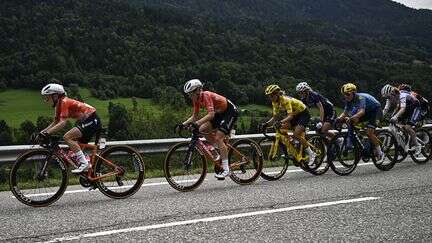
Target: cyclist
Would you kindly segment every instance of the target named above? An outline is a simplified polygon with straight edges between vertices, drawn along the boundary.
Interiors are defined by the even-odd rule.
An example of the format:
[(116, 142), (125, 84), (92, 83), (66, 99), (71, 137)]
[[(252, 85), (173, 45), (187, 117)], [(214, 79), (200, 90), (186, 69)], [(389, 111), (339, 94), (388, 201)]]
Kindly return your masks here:
[[(202, 90), (203, 85), (201, 81), (197, 79), (191, 79), (184, 86), (184, 91), (191, 99), (193, 103), (193, 112), (190, 118), (182, 123), (182, 126), (186, 126), (192, 124), (198, 125), (200, 133), (206, 133), (209, 135), (205, 135), (206, 140), (217, 145), (220, 151), (220, 156), (222, 163), (222, 167), (223, 171), (215, 174), (215, 178), (222, 179), (230, 175), (228, 159), (228, 150), (224, 142), (225, 135), (229, 135), (238, 117), (238, 109), (230, 100), (216, 93)], [(206, 107), (207, 113), (203, 118), (198, 117), (200, 109)], [(217, 130), (214, 136), (208, 134), (215, 129)]]
[(72, 129), (65, 133), (63, 137), (66, 143), (74, 154), (74, 159), (80, 163), (79, 167), (73, 170), (72, 173), (80, 173), (87, 170), (90, 165), (78, 144), (78, 142), (83, 143), (88, 143), (95, 134), (101, 130), (101, 123), (95, 108), (87, 104), (67, 97), (63, 86), (55, 83), (50, 83), (42, 88), (41, 93), (45, 102), (50, 103), (54, 109), (55, 107), (55, 114), (54, 121), (47, 127), (40, 132), (38, 136), (39, 139), (43, 139), (49, 135), (57, 132), (64, 128), (69, 117), (77, 120), (76, 124)]
[[(415, 132), (413, 128), (420, 118), (420, 104), (417, 98), (408, 91), (407, 87), (401, 86), (405, 89), (400, 90), (392, 85), (387, 84), (382, 88), (381, 93), (382, 96), (387, 99), (385, 108), (383, 112), (385, 114), (389, 111), (389, 107), (396, 106), (392, 115), (390, 122), (395, 123), (400, 122), (408, 133), (411, 139), (409, 140), (414, 144), (413, 148), (417, 156), (421, 153), (421, 146), (417, 141)], [(397, 103), (395, 106), (395, 100)]]
[[(293, 129), (293, 134), (300, 142), (306, 149), (305, 150), (309, 156), (309, 160), (308, 165), (312, 166), (315, 160), (316, 155), (311, 149), (308, 145), (304, 135), (306, 125), (310, 122), (310, 115), (308, 110), (305, 104), (301, 101), (297, 99), (287, 96), (283, 90), (277, 85), (272, 84), (266, 87), (265, 91), (265, 95), (269, 96), (272, 102), (273, 114), (271, 119), (264, 123), (259, 126), (264, 128), (271, 124), (275, 124), (275, 125), (284, 129)], [(278, 118), (282, 112), (287, 115), (286, 117), (279, 121)]]
[(313, 107), (318, 107), (320, 114), (320, 122), (315, 127), (330, 138), (334, 137), (334, 133), (328, 131), (331, 129), (332, 123), (336, 117), (336, 115), (333, 104), (326, 98), (317, 92), (312, 90), (312, 89), (307, 82), (300, 82), (296, 87), (296, 91), (301, 97), (301, 101), (305, 104), (310, 108)]
[(341, 93), (343, 94), (346, 101), (345, 107), (343, 113), (336, 120), (343, 120), (350, 123), (354, 125), (362, 122), (366, 122), (367, 134), (368, 138), (371, 140), (375, 147), (374, 152), (377, 158), (377, 163), (382, 163), (384, 159), (384, 154), (381, 148), (378, 138), (376, 137), (375, 130), (377, 126), (377, 121), (382, 117), (381, 105), (374, 97), (369, 94), (365, 93), (357, 93), (357, 86), (351, 83), (345, 83), (341, 88)]
[(428, 112), (429, 108), (429, 101), (417, 92), (413, 92), (410, 85), (406, 84), (400, 84), (398, 87), (399, 90), (404, 90), (411, 93), (411, 95), (418, 99), (420, 106), (420, 117), (418, 118), (418, 122), (419, 121), (423, 120), (426, 116)]

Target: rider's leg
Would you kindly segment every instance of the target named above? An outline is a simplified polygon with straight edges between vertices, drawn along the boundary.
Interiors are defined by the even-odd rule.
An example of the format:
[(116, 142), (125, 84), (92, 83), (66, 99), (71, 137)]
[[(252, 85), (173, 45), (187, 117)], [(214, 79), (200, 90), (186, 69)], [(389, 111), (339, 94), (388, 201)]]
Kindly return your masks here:
[(370, 139), (373, 144), (375, 148), (375, 154), (377, 157), (378, 161), (382, 161), (383, 157), (384, 159), (384, 154), (380, 145), (380, 142), (375, 133), (375, 129), (370, 127), (368, 127), (367, 130), (367, 135), (369, 139)]
[(224, 141), (224, 139), (226, 135), (222, 132), (218, 130), (216, 133), (215, 138), (217, 146), (218, 145), (220, 153), (222, 163), (222, 167), (224, 171), (229, 171), (228, 154), (228, 150), (226, 145)]
[(207, 123), (203, 123), (199, 128), (199, 132), (203, 134), (206, 140), (213, 144), (216, 142), (215, 139), (215, 138), (212, 132), (214, 128), (213, 127), (211, 123), (212, 122), (205, 122)]
[(89, 164), (83, 152), (79, 146), (77, 141), (82, 137), (82, 133), (81, 132), (77, 127), (74, 127), (66, 133), (63, 137), (66, 143), (69, 147), (74, 153), (75, 154), (75, 158), (80, 164), (79, 168), (71, 171), (75, 173), (80, 173), (88, 168)]
[(331, 140), (335, 135), (334, 133), (329, 131), (330, 130), (332, 126), (330, 122), (324, 122), (322, 128), (321, 127), (321, 132), (325, 134), (328, 140)]

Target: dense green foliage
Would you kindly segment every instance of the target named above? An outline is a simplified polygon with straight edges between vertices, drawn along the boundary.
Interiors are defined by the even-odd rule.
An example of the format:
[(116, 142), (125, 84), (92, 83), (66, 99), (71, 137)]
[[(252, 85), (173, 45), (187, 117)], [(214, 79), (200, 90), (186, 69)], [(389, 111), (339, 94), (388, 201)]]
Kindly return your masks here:
[[(283, 1), (198, 1), (145, 1), (132, 1), (145, 7), (137, 8), (119, 0), (86, 1), (82, 0), (36, 1), (5, 0), (0, 7), (1, 46), (0, 61), (0, 87), (27, 88), (39, 89), (51, 77), (56, 77), (68, 85), (72, 83), (89, 87), (96, 96), (105, 99), (115, 97), (139, 97), (160, 99), (162, 90), (180, 89), (186, 79), (198, 77), (206, 82), (206, 87), (226, 95), (239, 104), (253, 103), (264, 104), (265, 98), (262, 93), (263, 85), (276, 81), (291, 91), (298, 80), (309, 80), (314, 87), (339, 104), (341, 99), (335, 90), (345, 81), (356, 81), (365, 90), (375, 93), (385, 81), (412, 83), (429, 97), (432, 90), (431, 11), (410, 9), (388, 0), (310, 1), (287, 0)], [(166, 8), (162, 3), (169, 3), (172, 7)]]

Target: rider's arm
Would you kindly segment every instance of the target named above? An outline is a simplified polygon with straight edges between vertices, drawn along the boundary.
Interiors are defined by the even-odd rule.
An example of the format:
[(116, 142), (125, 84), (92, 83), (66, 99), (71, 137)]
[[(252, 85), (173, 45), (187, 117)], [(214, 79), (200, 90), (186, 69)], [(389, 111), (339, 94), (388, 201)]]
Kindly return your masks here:
[(406, 109), (406, 106), (401, 107), (403, 106), (401, 106), (396, 113), (396, 114), (393, 115), (393, 117), (398, 118), (403, 115)]
[(193, 122), (197, 120), (197, 116), (194, 112), (191, 117), (189, 117), (185, 122), (184, 120), (183, 125), (186, 125)]
[(324, 122), (324, 108), (321, 102), (320, 101), (317, 103), (316, 104), (319, 109), (320, 115), (320, 121), (323, 122)]
[(336, 118), (340, 120), (345, 118), (346, 116), (347, 118), (347, 114), (346, 111), (344, 111)]
[(292, 120), (294, 116), (293, 113), (289, 113), (287, 117), (281, 120), (281, 123), (286, 123)]
[(58, 122), (54, 121), (44, 129), (40, 132), (45, 132), (54, 126), (54, 125)]
[(391, 102), (389, 98), (387, 98), (386, 101), (385, 108), (384, 106), (383, 112), (383, 116), (385, 116), (389, 111), (391, 107)]
[(67, 120), (66, 119), (63, 119), (56, 121), (52, 123), (52, 126), (44, 130), (46, 132), (49, 134), (53, 134), (64, 128), (66, 124)]
[(215, 114), (215, 112), (214, 111), (210, 111), (209, 113), (208, 111), (208, 114), (204, 116), (204, 117), (197, 121), (196, 122), (197, 125), (200, 126), (205, 123), (212, 120), (214, 118)]
[(358, 112), (351, 117), (351, 119), (358, 119), (363, 116), (364, 116), (365, 112), (365, 109), (364, 108), (360, 108)]
[(287, 117), (281, 120), (281, 123), (286, 123), (292, 120), (294, 116), (292, 105), (290, 101), (286, 101), (284, 105), (287, 113)]

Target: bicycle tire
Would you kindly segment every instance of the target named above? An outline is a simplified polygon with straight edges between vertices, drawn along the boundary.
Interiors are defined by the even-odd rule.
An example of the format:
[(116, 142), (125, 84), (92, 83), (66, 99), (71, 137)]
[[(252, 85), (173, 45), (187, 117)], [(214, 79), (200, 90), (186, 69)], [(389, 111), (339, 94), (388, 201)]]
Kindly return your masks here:
[(270, 181), (274, 181), (279, 179), (283, 177), (288, 169), (289, 163), (289, 157), (286, 150), (285, 145), (279, 144), (278, 154), (274, 160), (268, 159), (269, 153), (269, 149), (263, 149), (264, 146), (267, 146), (268, 143), (272, 143), (275, 138), (263, 138), (258, 143), (263, 153), (268, 158), (263, 160), (263, 167), (260, 176), (264, 179)]
[[(40, 150), (30, 151), (23, 154), (17, 159), (12, 168), (10, 174), (10, 189), (14, 196), (23, 204), (34, 207), (45, 207), (57, 201), (64, 193), (67, 187), (68, 181), (68, 176), (67, 167), (62, 158), (50, 153), (48, 150), (42, 149)], [(26, 195), (27, 192), (35, 191), (39, 188), (31, 188), (35, 186), (37, 187), (42, 180), (47, 182), (48, 187), (43, 189), (43, 193), (30, 193)], [(51, 158), (47, 166), (47, 170), (42, 174), (37, 174), (41, 172), (40, 157), (44, 158), (42, 161), (47, 158)], [(47, 190), (53, 190), (54, 188), (51, 183), (55, 183), (58, 179), (49, 180), (48, 177), (54, 176), (58, 175), (60, 179), (60, 186), (52, 192), (47, 192)], [(20, 180), (24, 178), (26, 174), (29, 177), (21, 184)], [(38, 182), (34, 185), (30, 180), (35, 178)], [(38, 200), (38, 197), (49, 196), (43, 199)], [(56, 168), (60, 170), (60, 174), (55, 170)], [(34, 166), (30, 163), (35, 161)]]
[[(145, 167), (143, 158), (134, 148), (124, 145), (119, 145), (110, 147), (100, 153), (101, 157), (110, 161), (117, 166), (121, 167), (124, 173), (120, 176), (115, 176), (101, 179), (96, 182), (96, 184), (100, 192), (109, 197), (115, 199), (121, 199), (129, 197), (135, 194), (141, 187), (145, 178)], [(104, 162), (102, 158), (98, 158), (95, 163), (94, 177), (96, 176), (112, 172), (112, 168), (103, 166)]]
[[(263, 156), (262, 151), (259, 145), (255, 141), (248, 139), (242, 139), (235, 141), (231, 146), (235, 149), (233, 149), (229, 149), (228, 156), (230, 167), (231, 172), (230, 177), (235, 183), (243, 185), (251, 184), (253, 182), (258, 179), (261, 174), (263, 162)], [(243, 161), (243, 157), (241, 158), (236, 157), (240, 154), (235, 153), (235, 150), (241, 151), (242, 155), (247, 156), (252, 163), (247, 163), (244, 165), (240, 165), (237, 169), (236, 167), (232, 167), (233, 163), (237, 160)], [(253, 149), (249, 151), (245, 150), (249, 148)]]
[[(329, 161), (330, 167), (336, 175), (345, 176), (351, 174), (355, 170), (360, 159), (360, 150), (359, 146), (356, 141), (353, 141), (353, 150), (352, 148), (353, 154), (352, 163), (347, 163), (346, 160), (352, 159), (348, 156), (345, 156), (343, 152), (348, 151), (346, 147), (347, 142), (345, 141), (344, 140), (342, 148), (339, 148), (337, 141), (338, 138), (342, 138), (345, 140), (345, 135), (341, 133), (337, 133), (332, 139), (329, 146), (327, 157)], [(343, 158), (342, 156), (346, 157), (348, 158)], [(336, 163), (341, 163), (339, 164)]]
[[(204, 155), (200, 154), (196, 147), (192, 152), (191, 159), (195, 159), (198, 163), (193, 163), (193, 166), (202, 166), (200, 167), (195, 167), (195, 171), (198, 173), (187, 171), (193, 169), (193, 168), (185, 168), (184, 160), (186, 159), (187, 151), (190, 145), (190, 142), (182, 142), (177, 144), (176, 144), (170, 148), (166, 156), (164, 163), (164, 175), (166, 179), (170, 186), (179, 191), (184, 192), (190, 191), (195, 189), (201, 185), (204, 180), (207, 173), (207, 161)], [(178, 167), (180, 169), (174, 169)]]
[(381, 162), (383, 163), (377, 163), (377, 160), (375, 155), (373, 152), (371, 157), (374, 164), (378, 169), (383, 171), (387, 171), (393, 168), (397, 162), (399, 153), (397, 149), (397, 144), (396, 139), (393, 134), (388, 131), (382, 130), (378, 132), (377, 132), (376, 136), (381, 142), (384, 155), (388, 160), (388, 162), (386, 161)]
[(416, 158), (414, 151), (409, 151), (410, 156), (415, 163), (420, 164), (424, 164), (428, 162), (431, 159), (432, 155), (432, 146), (431, 135), (429, 131), (423, 128), (418, 128), (420, 129), (416, 129), (416, 137), (420, 136), (417, 134), (423, 134), (427, 136), (422, 139), (421, 139), (424, 143), (423, 147), (422, 145), (421, 155), (425, 156), (423, 157), (425, 158), (417, 157)]
[(330, 167), (330, 163), (328, 161), (324, 161), (326, 153), (326, 144), (325, 146), (326, 137), (322, 135), (318, 134), (316, 134), (307, 138), (308, 142), (314, 145), (316, 149), (317, 150), (313, 150), (317, 155), (314, 166), (310, 166), (306, 163), (304, 163), (304, 167), (307, 171), (308, 172), (314, 175), (321, 175), (327, 172)]

